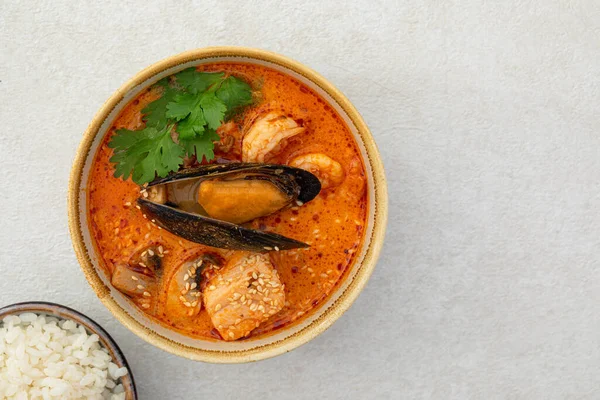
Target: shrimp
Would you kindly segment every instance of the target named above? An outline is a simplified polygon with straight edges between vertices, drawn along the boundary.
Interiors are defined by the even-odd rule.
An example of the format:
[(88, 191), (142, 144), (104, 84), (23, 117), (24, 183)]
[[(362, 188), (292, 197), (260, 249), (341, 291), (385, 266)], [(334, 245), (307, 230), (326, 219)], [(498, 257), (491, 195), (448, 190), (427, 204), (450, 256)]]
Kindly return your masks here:
[(366, 188), (366, 180), (361, 162), (358, 157), (353, 157), (347, 168), (348, 174), (342, 185), (336, 190), (336, 194), (341, 196), (344, 199), (354, 202), (358, 201), (363, 198)]
[(265, 157), (272, 152), (276, 152), (280, 149), (282, 141), (286, 139), (304, 132), (306, 128), (298, 124), (295, 120), (280, 113), (281, 112), (272, 111), (256, 120), (245, 135), (242, 142), (242, 158), (244, 162), (265, 162)]
[(337, 186), (344, 181), (345, 176), (343, 167), (336, 161), (324, 154), (320, 153), (308, 153), (310, 154), (301, 155), (296, 157), (289, 162), (289, 165), (306, 170), (317, 176), (321, 183), (323, 189), (325, 189)]

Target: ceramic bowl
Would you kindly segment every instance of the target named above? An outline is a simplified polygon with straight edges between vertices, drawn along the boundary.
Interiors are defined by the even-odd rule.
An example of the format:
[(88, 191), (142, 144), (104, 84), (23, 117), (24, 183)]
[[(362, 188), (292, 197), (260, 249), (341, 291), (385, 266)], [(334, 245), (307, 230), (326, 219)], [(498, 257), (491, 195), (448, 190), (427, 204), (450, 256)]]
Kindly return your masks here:
[[(193, 50), (167, 58), (141, 71), (114, 93), (97, 113), (84, 134), (72, 168), (68, 202), (70, 231), (75, 251), (84, 273), (93, 289), (104, 304), (123, 324), (143, 339), (160, 348), (178, 355), (196, 360), (219, 363), (231, 363), (255, 361), (285, 353), (311, 340), (324, 331), (348, 309), (364, 287), (373, 271), (383, 243), (387, 219), (387, 189), (382, 162), (372, 136), (360, 115), (347, 98), (322, 76), (302, 64), (277, 54), (263, 50), (237, 47), (215, 47)], [(102, 139), (121, 110), (138, 94), (161, 79), (189, 67), (210, 63), (229, 61), (260, 64), (292, 76), (318, 93), (336, 110), (350, 128), (361, 150), (368, 178), (369, 213), (364, 243), (346, 279), (320, 308), (300, 322), (270, 335), (252, 340), (228, 342), (193, 339), (168, 329), (154, 321), (135, 307), (119, 292), (111, 287), (109, 278), (101, 266), (101, 258), (96, 252), (88, 227), (86, 193), (91, 164)]]
[(112, 362), (120, 367), (126, 367), (130, 373), (120, 379), (125, 391), (127, 400), (138, 400), (133, 374), (126, 360), (124, 355), (116, 343), (112, 338), (103, 328), (90, 318), (68, 307), (53, 303), (45, 302), (27, 302), (14, 304), (0, 308), (0, 321), (5, 317), (11, 315), (18, 315), (24, 313), (44, 314), (49, 316), (53, 316), (58, 318), (71, 320), (85, 327), (89, 334), (94, 334), (98, 335), (100, 343), (107, 349), (112, 357)]

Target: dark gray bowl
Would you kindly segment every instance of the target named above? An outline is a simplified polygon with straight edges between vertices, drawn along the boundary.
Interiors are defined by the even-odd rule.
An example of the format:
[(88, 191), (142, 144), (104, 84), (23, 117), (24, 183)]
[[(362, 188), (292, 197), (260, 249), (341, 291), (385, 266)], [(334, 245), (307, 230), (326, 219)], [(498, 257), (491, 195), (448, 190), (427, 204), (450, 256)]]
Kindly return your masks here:
[(94, 321), (86, 316), (68, 307), (53, 303), (45, 302), (26, 302), (14, 304), (0, 308), (0, 320), (9, 315), (16, 315), (27, 312), (39, 314), (44, 314), (64, 319), (70, 319), (85, 327), (89, 333), (94, 333), (98, 335), (100, 343), (108, 350), (113, 359), (113, 362), (120, 367), (126, 367), (130, 373), (120, 379), (125, 391), (127, 400), (138, 400), (133, 374), (122, 352), (116, 343), (108, 333), (99, 325)]

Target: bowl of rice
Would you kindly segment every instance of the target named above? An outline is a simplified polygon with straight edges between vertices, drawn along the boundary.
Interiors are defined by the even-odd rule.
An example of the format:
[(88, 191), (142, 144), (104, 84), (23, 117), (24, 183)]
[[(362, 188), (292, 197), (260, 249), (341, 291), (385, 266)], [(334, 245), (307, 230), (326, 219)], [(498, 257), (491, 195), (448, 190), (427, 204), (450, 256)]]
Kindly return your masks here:
[(0, 399), (83, 399), (136, 400), (137, 396), (134, 380), (126, 360), (122, 352), (106, 331), (91, 319), (72, 309), (57, 304), (42, 302), (27, 302), (0, 308)]

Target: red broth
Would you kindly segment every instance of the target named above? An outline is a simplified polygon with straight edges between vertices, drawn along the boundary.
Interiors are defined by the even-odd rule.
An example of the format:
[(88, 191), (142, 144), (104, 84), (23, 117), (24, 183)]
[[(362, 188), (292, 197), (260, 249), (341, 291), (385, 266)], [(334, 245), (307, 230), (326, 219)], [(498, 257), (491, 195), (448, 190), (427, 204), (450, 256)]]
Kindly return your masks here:
[[(339, 186), (324, 190), (313, 200), (299, 207), (291, 207), (248, 223), (249, 227), (275, 232), (310, 244), (311, 248), (268, 253), (285, 287), (286, 306), (252, 332), (250, 338), (269, 333), (305, 318), (322, 304), (346, 276), (362, 243), (368, 210), (365, 170), (358, 146), (344, 121), (326, 101), (297, 80), (285, 74), (262, 66), (240, 63), (220, 63), (201, 66), (201, 70), (226, 72), (247, 80), (259, 94), (260, 102), (235, 118), (243, 135), (245, 119), (263, 109), (275, 106), (307, 127), (305, 132), (290, 139), (277, 154), (270, 155), (269, 163), (285, 164), (298, 155), (309, 153), (323, 153), (340, 163), (344, 170), (344, 180)], [(119, 114), (95, 155), (88, 187), (88, 213), (93, 240), (107, 272), (111, 275), (117, 263), (126, 263), (141, 247), (160, 242), (164, 248), (162, 283), (158, 283), (158, 299), (155, 306), (149, 309), (139, 308), (163, 325), (191, 337), (203, 339), (220, 339), (205, 309), (192, 318), (170, 315), (164, 305), (169, 278), (181, 264), (204, 250), (216, 253), (226, 260), (235, 253), (230, 250), (214, 249), (188, 241), (157, 227), (145, 218), (135, 205), (140, 193), (140, 187), (131, 181), (113, 177), (114, 168), (109, 161), (113, 151), (106, 145), (115, 130), (120, 128), (137, 129), (143, 126), (141, 109), (161, 95), (156, 88), (152, 88), (139, 95)], [(223, 158), (237, 161), (241, 160), (239, 148), (217, 154), (216, 162)]]

